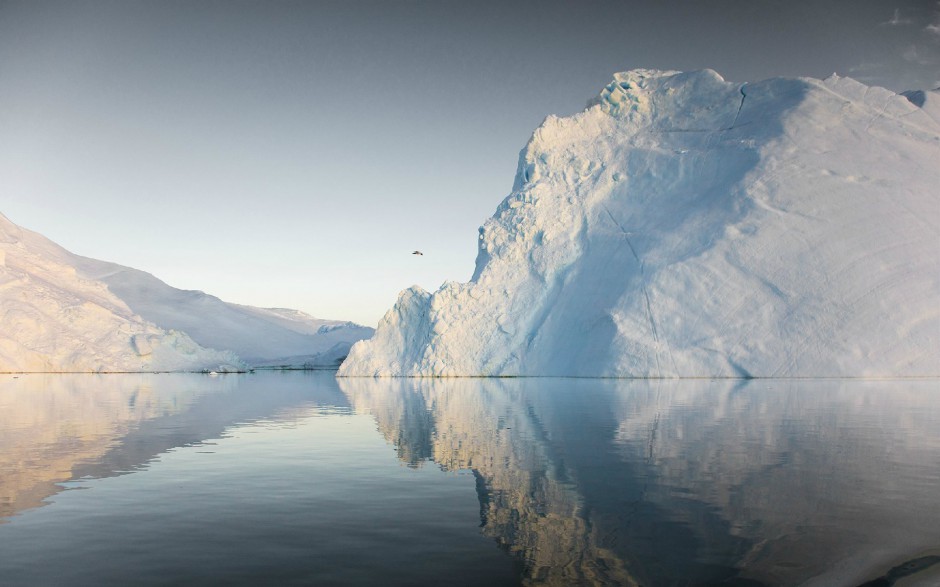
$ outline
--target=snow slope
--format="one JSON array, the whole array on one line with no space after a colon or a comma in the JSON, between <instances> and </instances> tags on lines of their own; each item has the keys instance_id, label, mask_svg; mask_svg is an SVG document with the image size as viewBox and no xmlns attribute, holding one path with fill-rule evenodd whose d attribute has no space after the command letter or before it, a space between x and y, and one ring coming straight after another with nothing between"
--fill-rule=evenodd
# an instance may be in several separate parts
<instances>
[{"instance_id":1,"label":"snow slope","mask_svg":"<svg viewBox=\"0 0 940 587\"><path fill-rule=\"evenodd\" d=\"M203 292L178 290L147 273L119 265L74 255L38 234L18 227L0 214L0 371L170 371L271 366L308 367L336 366L348 352L351 343L371 335L372 329L345 322L319 320L296 310L256 308L227 303Z\"/></svg>"},{"instance_id":2,"label":"snow slope","mask_svg":"<svg viewBox=\"0 0 940 587\"><path fill-rule=\"evenodd\" d=\"M184 333L162 329L138 316L103 283L87 276L77 270L71 254L42 236L18 227L0 214L0 372L168 371L215 370L237 370L245 367L232 352L203 348Z\"/></svg>"},{"instance_id":3,"label":"snow slope","mask_svg":"<svg viewBox=\"0 0 940 587\"><path fill-rule=\"evenodd\" d=\"M688 73L638 70L619 74L583 112L567 118L548 116L521 153L513 191L480 230L476 269L470 283L446 283L433 295L416 286L404 291L371 340L356 344L338 374L348 376L568 375L573 376L671 377L940 376L940 124L936 92L902 95L835 76L828 79L773 79L751 84L729 83L710 70Z\"/></svg>"},{"instance_id":4,"label":"snow slope","mask_svg":"<svg viewBox=\"0 0 940 587\"><path fill-rule=\"evenodd\" d=\"M253 367L274 366L301 367L335 367L346 356L353 342L372 336L373 329L346 322L317 319L297 310L283 309L266 309L228 303L201 291L181 290L172 287L148 273L119 265L75 256L76 266L85 274L102 281L138 315L162 327L185 332L204 347L229 349Z\"/></svg>"}]
</instances>

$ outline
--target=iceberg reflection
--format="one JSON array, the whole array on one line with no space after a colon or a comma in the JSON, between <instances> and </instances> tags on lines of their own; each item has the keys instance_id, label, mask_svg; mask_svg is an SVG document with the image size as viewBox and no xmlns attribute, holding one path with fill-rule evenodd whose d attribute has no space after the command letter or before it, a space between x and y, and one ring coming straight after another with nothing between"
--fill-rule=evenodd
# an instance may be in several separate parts
<instances>
[{"instance_id":1,"label":"iceberg reflection","mask_svg":"<svg viewBox=\"0 0 940 587\"><path fill-rule=\"evenodd\" d=\"M338 383L354 408L374 414L379 428L409 467L432 461L447 470L470 469L476 474L483 532L524 562L528 584L593 584L858 585L918 556L938 554L940 517L936 487L940 486L940 401L935 381L766 381L507 379L343 379Z\"/></svg>"},{"instance_id":2,"label":"iceberg reflection","mask_svg":"<svg viewBox=\"0 0 940 587\"><path fill-rule=\"evenodd\" d=\"M37 507L63 489L62 483L78 479L108 477L135 471L160 454L176 447L197 444L222 435L234 424L265 419L290 420L311 405L328 405L343 408L347 405L331 374L311 374L280 377L231 374L219 377L191 374L68 374L4 376L0 383L0 522L26 509Z\"/></svg>"}]
</instances>

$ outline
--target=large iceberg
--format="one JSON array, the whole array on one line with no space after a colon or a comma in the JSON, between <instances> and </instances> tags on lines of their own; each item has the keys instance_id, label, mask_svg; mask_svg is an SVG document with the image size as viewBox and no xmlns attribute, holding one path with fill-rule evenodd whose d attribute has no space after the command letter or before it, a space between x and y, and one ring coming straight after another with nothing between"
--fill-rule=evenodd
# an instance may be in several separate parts
<instances>
[{"instance_id":1,"label":"large iceberg","mask_svg":"<svg viewBox=\"0 0 940 587\"><path fill-rule=\"evenodd\" d=\"M347 355L352 344L373 334L374 329L345 321L319 319L298 310L279 308L262 308L225 302L217 297L198 290L180 290L143 271L107 262L75 256L73 261L80 272L105 283L110 291L122 299L135 314L164 328L183 331L202 346L231 350L252 367L305 368L336 368Z\"/></svg>"},{"instance_id":2,"label":"large iceberg","mask_svg":"<svg viewBox=\"0 0 940 587\"><path fill-rule=\"evenodd\" d=\"M371 336L372 329L346 322L318 319L297 310L262 308L232 304L200 291L179 290L142 271L73 254L35 232L21 228L0 214L0 372L54 372L243 370L250 367L335 368L355 341Z\"/></svg>"},{"instance_id":3,"label":"large iceberg","mask_svg":"<svg viewBox=\"0 0 940 587\"><path fill-rule=\"evenodd\" d=\"M380 323L373 339L355 344L338 374L346 376L513 376L708 377L938 376L940 369L940 96L936 91L899 94L834 75L827 79L775 79L745 84L727 82L711 70L688 73L637 70L619 74L584 111L567 118L548 116L521 153L513 191L480 230L476 269L469 283L447 282L433 295L416 286L406 290Z\"/></svg>"},{"instance_id":4,"label":"large iceberg","mask_svg":"<svg viewBox=\"0 0 940 587\"><path fill-rule=\"evenodd\" d=\"M203 348L184 333L162 328L139 317L103 283L78 271L71 254L39 234L20 228L0 214L0 372L103 372L227 370L242 370L246 367L233 352Z\"/></svg>"}]
</instances>

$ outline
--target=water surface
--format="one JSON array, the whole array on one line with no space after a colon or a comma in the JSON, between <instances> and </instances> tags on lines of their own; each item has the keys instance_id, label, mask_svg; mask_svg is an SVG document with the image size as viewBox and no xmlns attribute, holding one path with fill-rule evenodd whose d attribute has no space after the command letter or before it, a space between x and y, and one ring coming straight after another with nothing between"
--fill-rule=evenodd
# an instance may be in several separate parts
<instances>
[{"instance_id":1,"label":"water surface","mask_svg":"<svg viewBox=\"0 0 940 587\"><path fill-rule=\"evenodd\" d=\"M940 585L940 482L940 394L937 381L638 381L547 379L334 379L332 373L264 373L212 377L199 375L29 375L0 377L0 585L194 584L391 585L863 585Z\"/></svg>"}]
</instances>

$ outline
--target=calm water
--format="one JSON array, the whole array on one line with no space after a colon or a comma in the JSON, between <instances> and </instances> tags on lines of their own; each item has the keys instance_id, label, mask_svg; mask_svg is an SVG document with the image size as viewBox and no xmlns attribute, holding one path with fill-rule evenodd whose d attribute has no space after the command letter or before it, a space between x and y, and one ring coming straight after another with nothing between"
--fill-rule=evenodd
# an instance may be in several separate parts
<instances>
[{"instance_id":1,"label":"calm water","mask_svg":"<svg viewBox=\"0 0 940 587\"><path fill-rule=\"evenodd\" d=\"M214 376L194 375L0 375L0 585L617 585L940 585L940 381L635 381L536 379L399 380L335 379L331 373L273 373Z\"/></svg>"}]
</instances>

